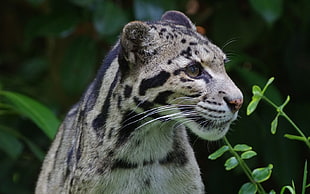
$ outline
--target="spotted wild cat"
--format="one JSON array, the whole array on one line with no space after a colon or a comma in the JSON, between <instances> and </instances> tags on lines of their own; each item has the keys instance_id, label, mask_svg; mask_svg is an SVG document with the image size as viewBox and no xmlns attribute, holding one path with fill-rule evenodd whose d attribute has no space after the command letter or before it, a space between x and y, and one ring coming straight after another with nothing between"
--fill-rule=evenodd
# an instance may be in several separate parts
<instances>
[{"instance_id":1,"label":"spotted wild cat","mask_svg":"<svg viewBox=\"0 0 310 194\"><path fill-rule=\"evenodd\" d=\"M129 23L124 27L119 40L107 56L96 77L78 103L68 112L44 161L36 188L36 194L54 193L89 193L124 194L192 194L204 193L204 186L202 182L198 165L187 137L187 129L203 139L210 140L217 140L224 136L235 119L243 100L242 94L226 73L224 65L226 58L225 54L205 37L196 32L196 28L184 14L176 11L170 11L165 13L159 21L151 22L134 21Z\"/></svg>"}]
</instances>

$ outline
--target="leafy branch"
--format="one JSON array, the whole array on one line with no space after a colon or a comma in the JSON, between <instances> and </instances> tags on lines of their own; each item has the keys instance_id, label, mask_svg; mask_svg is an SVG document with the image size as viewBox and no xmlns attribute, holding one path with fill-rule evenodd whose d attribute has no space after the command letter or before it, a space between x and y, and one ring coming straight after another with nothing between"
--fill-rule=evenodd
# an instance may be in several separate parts
<instances>
[{"instance_id":1,"label":"leafy branch","mask_svg":"<svg viewBox=\"0 0 310 194\"><path fill-rule=\"evenodd\" d=\"M29 119L34 123L51 139L55 136L56 131L59 124L59 121L54 114L45 106L39 102L31 98L21 94L14 92L2 90L0 85L0 116L10 115L8 114L20 115ZM18 131L4 125L0 125L0 149L6 152L9 156L13 158L17 158L20 154L22 150L22 145L20 140L24 142L37 158L42 161L44 157L44 152L33 142L25 136ZM11 148L14 147L14 149Z\"/></svg>"},{"instance_id":2,"label":"leafy branch","mask_svg":"<svg viewBox=\"0 0 310 194\"><path fill-rule=\"evenodd\" d=\"M227 159L224 165L226 170L231 170L239 166L240 166L250 181L242 185L239 191L239 194L254 194L258 192L260 194L267 194L261 183L267 180L271 177L273 166L271 163L267 167L257 168L251 171L251 170L246 163L245 160L250 159L258 154L254 151L253 152L252 147L245 144L238 144L233 147L225 136L224 141L226 145L223 146L209 156L209 159L214 160L222 156L225 152L229 151L232 155L229 159ZM277 129L279 116L282 116L292 125L299 135L286 134L285 137L290 139L304 142L310 150L310 137L307 138L300 128L296 125L284 111L284 108L288 103L290 99L289 95L282 105L278 106L272 101L264 95L268 87L273 82L274 78L270 78L262 90L257 84L253 86L252 90L253 94L252 99L247 108L247 116L253 113L261 99L265 100L268 103L276 109L277 115L271 123L271 133L275 134ZM306 189L310 187L310 184L307 184L307 178L308 172L307 165L307 161L305 161L304 172L303 176L302 189L302 194L306 194ZM287 190L292 194L296 194L295 183L292 180L292 185L283 186L280 192L282 194ZM273 189L268 194L274 194L276 193Z\"/></svg>"},{"instance_id":3,"label":"leafy branch","mask_svg":"<svg viewBox=\"0 0 310 194\"><path fill-rule=\"evenodd\" d=\"M271 134L275 134L277 129L279 116L282 116L292 125L299 135L299 136L289 134L285 134L285 137L294 140L303 141L307 146L310 150L310 137L306 137L306 136L302 131L292 120L284 111L284 107L287 105L290 100L290 97L288 96L283 104L279 106L277 105L273 102L267 97L264 94L270 84L273 82L274 78L273 77L268 80L268 81L263 90L258 86L256 85L253 86L252 91L253 94L252 99L247 108L247 115L249 115L253 113L257 107L257 106L261 99L265 100L265 101L276 109L277 113L276 117L274 119L271 123Z\"/></svg>"},{"instance_id":4,"label":"leafy branch","mask_svg":"<svg viewBox=\"0 0 310 194\"><path fill-rule=\"evenodd\" d=\"M226 170L231 170L235 168L240 165L246 175L250 181L242 185L239 191L239 194L244 194L255 193L257 192L262 194L266 193L264 189L260 183L264 182L270 178L272 171L274 165L270 164L266 167L258 168L251 170L246 163L245 160L252 158L258 154L254 150L253 152L252 147L245 144L238 144L233 147L225 136L224 141L226 145L223 146L215 152L213 154L209 155L209 159L214 160L222 156L225 152L229 151L233 156L226 160L224 165ZM273 190L269 193L275 193Z\"/></svg>"}]
</instances>

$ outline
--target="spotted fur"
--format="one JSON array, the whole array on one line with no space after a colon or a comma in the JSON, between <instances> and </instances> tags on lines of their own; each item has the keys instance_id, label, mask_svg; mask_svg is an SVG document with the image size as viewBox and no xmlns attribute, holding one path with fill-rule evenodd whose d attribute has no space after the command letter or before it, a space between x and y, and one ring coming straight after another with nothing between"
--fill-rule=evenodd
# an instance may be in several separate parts
<instances>
[{"instance_id":1,"label":"spotted fur","mask_svg":"<svg viewBox=\"0 0 310 194\"><path fill-rule=\"evenodd\" d=\"M164 14L160 21L150 22L131 22L124 27L120 39L108 54L95 79L90 85L81 99L69 112L59 129L58 133L44 161L36 188L36 194L51 193L99 193L116 194L120 193L145 194L165 193L169 194L204 193L204 188L197 163L187 137L186 127L200 137L207 140L218 140L226 134L232 121L236 119L238 110L242 103L242 94L225 72L224 64L226 57L222 51L205 37L196 32L195 26L183 13L171 11Z\"/></svg>"}]
</instances>

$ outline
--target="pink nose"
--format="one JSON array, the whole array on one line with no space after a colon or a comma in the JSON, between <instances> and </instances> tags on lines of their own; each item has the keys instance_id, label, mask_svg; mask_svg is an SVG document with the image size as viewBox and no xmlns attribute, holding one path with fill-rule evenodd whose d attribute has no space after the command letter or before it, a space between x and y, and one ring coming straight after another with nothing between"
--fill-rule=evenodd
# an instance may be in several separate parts
<instances>
[{"instance_id":1,"label":"pink nose","mask_svg":"<svg viewBox=\"0 0 310 194\"><path fill-rule=\"evenodd\" d=\"M243 103L243 98L239 98L233 99L224 98L225 101L231 110L233 112L237 112L241 107Z\"/></svg>"}]
</instances>

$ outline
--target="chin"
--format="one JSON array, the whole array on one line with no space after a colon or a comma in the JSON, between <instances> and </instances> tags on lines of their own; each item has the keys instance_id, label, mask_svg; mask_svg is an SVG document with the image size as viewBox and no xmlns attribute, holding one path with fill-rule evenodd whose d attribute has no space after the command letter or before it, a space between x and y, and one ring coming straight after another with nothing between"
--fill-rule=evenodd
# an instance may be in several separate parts
<instances>
[{"instance_id":1,"label":"chin","mask_svg":"<svg viewBox=\"0 0 310 194\"><path fill-rule=\"evenodd\" d=\"M203 122L190 122L185 125L195 134L199 137L205 140L212 141L216 141L224 137L229 130L230 128L230 124L231 124L233 120L229 120L224 122L219 123L214 121L206 121L206 120Z\"/></svg>"}]
</instances>

